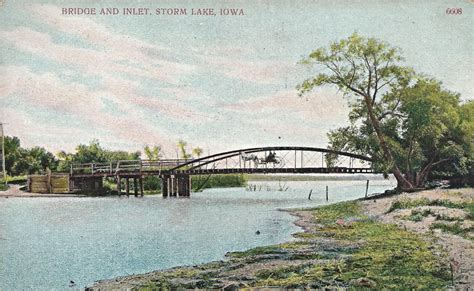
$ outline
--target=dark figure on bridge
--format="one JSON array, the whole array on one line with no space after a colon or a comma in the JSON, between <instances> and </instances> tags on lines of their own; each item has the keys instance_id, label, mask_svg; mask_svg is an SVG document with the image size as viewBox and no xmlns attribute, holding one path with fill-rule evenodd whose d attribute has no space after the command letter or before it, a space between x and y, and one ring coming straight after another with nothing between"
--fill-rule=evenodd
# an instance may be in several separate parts
<instances>
[{"instance_id":1,"label":"dark figure on bridge","mask_svg":"<svg viewBox=\"0 0 474 291\"><path fill-rule=\"evenodd\" d=\"M270 151L270 152L266 158L266 162L273 163L275 163L276 162L275 153Z\"/></svg>"}]
</instances>

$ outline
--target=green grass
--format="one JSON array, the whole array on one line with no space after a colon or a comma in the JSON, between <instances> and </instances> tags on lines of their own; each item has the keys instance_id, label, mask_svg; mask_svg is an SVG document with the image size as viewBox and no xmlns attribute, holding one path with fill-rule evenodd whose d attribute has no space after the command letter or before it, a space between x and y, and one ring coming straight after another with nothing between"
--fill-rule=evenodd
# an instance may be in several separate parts
<instances>
[{"instance_id":1,"label":"green grass","mask_svg":"<svg viewBox=\"0 0 474 291\"><path fill-rule=\"evenodd\" d=\"M453 281L448 258L444 250L426 238L400 228L395 225L382 223L368 218L362 212L357 202L344 202L310 210L313 214L316 230L307 236L300 236L301 240L282 244L254 248L246 251L229 253L227 261L217 262L202 265L192 270L172 271L163 273L146 288L215 288L213 284L218 279L226 280L227 266L238 269L263 260L267 261L269 257L261 255L276 255L280 264L261 266L245 275L256 279L245 283L252 287L309 288L338 288L361 289L359 288L410 290L416 289L431 290L447 289ZM173 278L190 278L196 283L173 283Z\"/></svg>"},{"instance_id":2,"label":"green grass","mask_svg":"<svg viewBox=\"0 0 474 291\"><path fill-rule=\"evenodd\" d=\"M286 251L279 246L278 245L275 245L271 246L257 247L245 251L228 253L228 256L238 258L248 257L252 256L268 254L273 254L286 253Z\"/></svg>"},{"instance_id":3,"label":"green grass","mask_svg":"<svg viewBox=\"0 0 474 291\"><path fill-rule=\"evenodd\" d=\"M0 185L0 191L4 191L8 190L9 187L3 183L1 184Z\"/></svg>"},{"instance_id":4,"label":"green grass","mask_svg":"<svg viewBox=\"0 0 474 291\"><path fill-rule=\"evenodd\" d=\"M321 223L325 224L330 223L334 223L338 219L356 217L360 217L360 207L357 203L353 202L344 202L342 203L338 203L318 208L315 209L313 214L317 222L317 223Z\"/></svg>"},{"instance_id":5,"label":"green grass","mask_svg":"<svg viewBox=\"0 0 474 291\"><path fill-rule=\"evenodd\" d=\"M20 176L7 176L7 183L12 184L22 184L26 183L27 179L27 177L26 175L22 175ZM5 184L5 182L3 178L1 179L0 180L0 184Z\"/></svg>"},{"instance_id":6,"label":"green grass","mask_svg":"<svg viewBox=\"0 0 474 291\"><path fill-rule=\"evenodd\" d=\"M474 232L474 227L462 228L461 223L459 221L452 224L443 223L441 222L432 224L430 228L433 229L440 229L444 232L452 233L452 234L461 236L468 239L474 240L474 237L473 237L468 234Z\"/></svg>"},{"instance_id":7,"label":"green grass","mask_svg":"<svg viewBox=\"0 0 474 291\"><path fill-rule=\"evenodd\" d=\"M444 288L450 284L451 276L449 265L441 262L439 256L443 251L414 234L389 224L385 224L370 220L361 214L358 204L354 202L345 202L319 208L314 211L315 220L320 226L319 233L325 237L331 237L339 241L357 242L361 245L342 258L331 260L321 264L291 267L275 270L267 270L258 274L260 280L257 286L279 286L291 288L304 285L316 288L320 286L337 285L349 287L362 278L366 279L379 289L435 289ZM337 224L337 220L353 221L343 226Z\"/></svg>"},{"instance_id":8,"label":"green grass","mask_svg":"<svg viewBox=\"0 0 474 291\"><path fill-rule=\"evenodd\" d=\"M440 199L430 200L426 198L416 199L402 198L392 203L387 213L389 213L399 209L406 209L413 208L421 206L440 206L448 208L460 209L464 209L467 213L467 217L466 218L470 219L474 218L474 202L455 202L450 200L444 199Z\"/></svg>"}]
</instances>

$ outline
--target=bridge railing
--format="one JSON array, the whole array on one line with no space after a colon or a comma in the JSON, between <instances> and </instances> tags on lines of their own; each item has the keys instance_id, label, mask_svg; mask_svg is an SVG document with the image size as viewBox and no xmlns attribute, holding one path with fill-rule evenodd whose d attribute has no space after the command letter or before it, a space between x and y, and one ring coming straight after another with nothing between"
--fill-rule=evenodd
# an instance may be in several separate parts
<instances>
[{"instance_id":1,"label":"bridge railing","mask_svg":"<svg viewBox=\"0 0 474 291\"><path fill-rule=\"evenodd\" d=\"M183 163L191 161L193 159L165 159L161 160L122 160L109 162L95 163L90 163L72 164L70 168L70 175L98 175L102 174L107 175L113 175L122 172L158 172L178 166Z\"/></svg>"}]
</instances>

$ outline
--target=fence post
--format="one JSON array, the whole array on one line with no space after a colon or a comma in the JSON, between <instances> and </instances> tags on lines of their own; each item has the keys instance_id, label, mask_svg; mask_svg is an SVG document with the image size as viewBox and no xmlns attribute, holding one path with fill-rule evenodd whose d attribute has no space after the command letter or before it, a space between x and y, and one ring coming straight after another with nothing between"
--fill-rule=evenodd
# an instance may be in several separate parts
<instances>
[{"instance_id":1,"label":"fence post","mask_svg":"<svg viewBox=\"0 0 474 291\"><path fill-rule=\"evenodd\" d=\"M328 201L328 187L326 184L326 201Z\"/></svg>"}]
</instances>

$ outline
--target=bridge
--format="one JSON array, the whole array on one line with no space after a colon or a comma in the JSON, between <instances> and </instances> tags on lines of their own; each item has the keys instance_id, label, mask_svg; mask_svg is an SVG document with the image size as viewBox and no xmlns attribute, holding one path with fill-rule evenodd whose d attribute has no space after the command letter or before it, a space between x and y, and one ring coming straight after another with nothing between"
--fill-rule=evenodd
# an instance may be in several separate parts
<instances>
[{"instance_id":1,"label":"bridge","mask_svg":"<svg viewBox=\"0 0 474 291\"><path fill-rule=\"evenodd\" d=\"M139 160L115 161L103 163L71 164L69 176L73 185L82 185L99 182L104 177L114 177L116 182L119 196L122 192L122 179L125 179L125 191L128 196L130 192L130 181L133 181L134 195L143 195L143 178L149 176L161 177L163 197L174 196L189 197L191 190L191 175L233 174L253 173L257 174L280 173L296 173L300 174L313 173L324 174L335 173L342 174L375 173L371 166L372 159L361 155L345 152L331 150L322 148L285 146L287 147L260 147L241 149L214 154L199 158L187 159ZM338 158L329 166L326 161L327 154Z\"/></svg>"}]
</instances>

